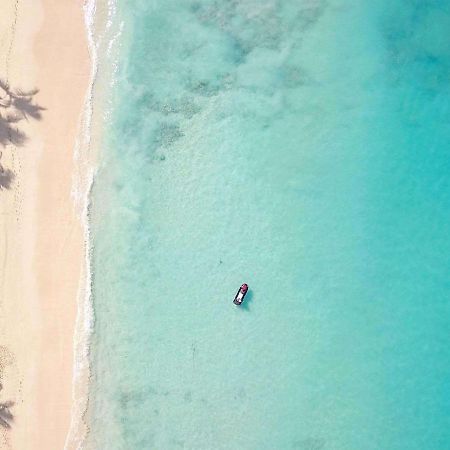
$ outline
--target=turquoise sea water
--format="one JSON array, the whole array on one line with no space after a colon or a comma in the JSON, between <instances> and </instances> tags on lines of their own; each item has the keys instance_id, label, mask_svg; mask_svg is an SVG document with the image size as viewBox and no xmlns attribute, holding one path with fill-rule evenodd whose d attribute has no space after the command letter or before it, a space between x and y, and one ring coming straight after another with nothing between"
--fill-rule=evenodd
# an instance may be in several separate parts
<instances>
[{"instance_id":1,"label":"turquoise sea water","mask_svg":"<svg viewBox=\"0 0 450 450\"><path fill-rule=\"evenodd\" d=\"M87 448L105 449L280 450L442 450L450 445L450 1L252 0L193 1L173 0L118 0L116 26L124 22L109 119L105 129L92 200L94 334L92 344L92 378L88 417L91 428ZM249 300L239 309L231 303L239 284L250 284Z\"/></svg>"}]
</instances>

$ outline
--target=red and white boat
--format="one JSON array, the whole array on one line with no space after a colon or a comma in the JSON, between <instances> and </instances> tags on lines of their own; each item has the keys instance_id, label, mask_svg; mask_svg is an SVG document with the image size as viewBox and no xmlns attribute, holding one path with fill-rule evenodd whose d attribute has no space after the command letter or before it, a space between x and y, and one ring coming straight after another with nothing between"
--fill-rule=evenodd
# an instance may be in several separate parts
<instances>
[{"instance_id":1,"label":"red and white boat","mask_svg":"<svg viewBox=\"0 0 450 450\"><path fill-rule=\"evenodd\" d=\"M248 291L248 285L244 283L244 284L241 285L233 301L235 305L241 305Z\"/></svg>"}]
</instances>

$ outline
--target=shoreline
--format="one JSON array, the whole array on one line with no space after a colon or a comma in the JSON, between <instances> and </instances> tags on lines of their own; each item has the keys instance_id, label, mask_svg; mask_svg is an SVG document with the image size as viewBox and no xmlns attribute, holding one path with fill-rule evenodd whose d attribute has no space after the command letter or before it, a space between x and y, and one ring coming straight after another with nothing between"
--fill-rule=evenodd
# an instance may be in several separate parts
<instances>
[{"instance_id":1,"label":"shoreline","mask_svg":"<svg viewBox=\"0 0 450 450\"><path fill-rule=\"evenodd\" d=\"M2 320L5 324L3 340L4 346L11 355L11 369L2 367L2 383L12 403L11 411L14 417L10 428L3 433L5 448L49 449L56 448L72 448L66 441L73 414L74 390L74 339L80 284L86 274L84 228L73 198L73 177L80 171L74 158L74 150L79 131L91 69L82 2L74 1L41 0L41 2L24 3L11 0L7 5L18 13L12 16L15 26L15 34L10 53L4 58L10 62L7 71L11 88L40 89L33 97L33 103L42 106L41 119L36 119L32 116L18 125L28 137L21 148L3 148L2 163L7 166L11 165L16 176L10 188L0 191L3 215L9 219L2 221L5 237L5 274L2 286Z\"/></svg>"},{"instance_id":2,"label":"shoreline","mask_svg":"<svg viewBox=\"0 0 450 450\"><path fill-rule=\"evenodd\" d=\"M92 295L92 286L93 280L92 253L94 246L91 231L91 209L93 201L92 191L94 187L98 159L103 145L104 128L110 109L110 87L114 83L115 63L121 45L112 46L121 34L121 26L116 24L117 14L115 3L98 4L97 0L84 0L83 6L85 30L90 59L90 71L88 87L83 100L83 108L80 119L74 154L76 164L72 195L79 215L84 239L84 272L79 288L74 338L74 360L72 416L64 450L79 449L89 447L89 395L91 371L91 340L94 328L95 318ZM102 69L99 73L99 65Z\"/></svg>"},{"instance_id":3,"label":"shoreline","mask_svg":"<svg viewBox=\"0 0 450 450\"><path fill-rule=\"evenodd\" d=\"M86 42L90 59L90 70L87 89L83 98L83 105L78 125L77 137L74 146L75 171L74 171L71 195L80 221L83 237L83 273L80 280L77 298L77 309L73 339L73 369L71 418L63 450L81 449L87 438L89 431L89 427L86 417L89 399L89 383L91 371L90 364L90 340L92 335L94 323L94 314L92 300L92 287L91 254L92 246L89 219L91 203L91 191L94 183L95 171L94 158L91 153L94 85L97 77L98 60L94 28L96 9L96 0L85 0L82 9Z\"/></svg>"}]
</instances>

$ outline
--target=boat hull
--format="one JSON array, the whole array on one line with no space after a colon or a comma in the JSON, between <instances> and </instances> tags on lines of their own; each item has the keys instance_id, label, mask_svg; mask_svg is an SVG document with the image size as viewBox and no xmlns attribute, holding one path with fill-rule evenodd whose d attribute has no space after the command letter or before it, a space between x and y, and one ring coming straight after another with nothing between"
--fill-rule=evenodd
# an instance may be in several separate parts
<instances>
[{"instance_id":1,"label":"boat hull","mask_svg":"<svg viewBox=\"0 0 450 450\"><path fill-rule=\"evenodd\" d=\"M241 286L238 291L233 301L234 304L238 306L240 306L242 303L248 291L249 290L243 290Z\"/></svg>"}]
</instances>

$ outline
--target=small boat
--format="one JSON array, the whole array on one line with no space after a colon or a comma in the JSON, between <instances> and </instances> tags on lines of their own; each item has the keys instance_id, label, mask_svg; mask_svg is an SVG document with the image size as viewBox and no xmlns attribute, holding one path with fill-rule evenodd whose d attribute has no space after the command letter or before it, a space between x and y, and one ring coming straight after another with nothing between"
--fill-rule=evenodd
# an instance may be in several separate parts
<instances>
[{"instance_id":1,"label":"small boat","mask_svg":"<svg viewBox=\"0 0 450 450\"><path fill-rule=\"evenodd\" d=\"M241 285L234 299L233 303L238 306L241 305L244 299L244 298L248 291L248 285L244 283L244 284Z\"/></svg>"}]
</instances>

